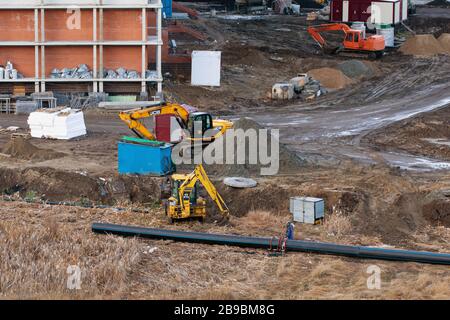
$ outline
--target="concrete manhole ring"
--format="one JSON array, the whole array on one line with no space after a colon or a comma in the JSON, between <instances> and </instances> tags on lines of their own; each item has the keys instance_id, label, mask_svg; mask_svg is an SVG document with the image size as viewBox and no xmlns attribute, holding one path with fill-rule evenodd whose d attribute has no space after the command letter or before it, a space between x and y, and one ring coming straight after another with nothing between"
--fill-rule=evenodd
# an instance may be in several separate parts
<instances>
[{"instance_id":1,"label":"concrete manhole ring","mask_svg":"<svg viewBox=\"0 0 450 320\"><path fill-rule=\"evenodd\" d=\"M253 188L257 186L257 182L255 180L247 178L237 177L228 177L223 180L225 185L235 188Z\"/></svg>"}]
</instances>

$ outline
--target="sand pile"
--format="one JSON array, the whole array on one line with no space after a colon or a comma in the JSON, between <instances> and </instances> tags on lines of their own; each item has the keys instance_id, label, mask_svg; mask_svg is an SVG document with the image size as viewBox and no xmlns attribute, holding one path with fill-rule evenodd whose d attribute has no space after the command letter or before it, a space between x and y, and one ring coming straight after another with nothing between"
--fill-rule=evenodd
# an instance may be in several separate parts
<instances>
[{"instance_id":1,"label":"sand pile","mask_svg":"<svg viewBox=\"0 0 450 320\"><path fill-rule=\"evenodd\" d=\"M309 70L308 74L315 80L320 81L321 85L329 89L342 89L354 82L348 77L340 70L331 68L321 68L317 69Z\"/></svg>"},{"instance_id":2,"label":"sand pile","mask_svg":"<svg viewBox=\"0 0 450 320\"><path fill-rule=\"evenodd\" d=\"M19 159L28 160L42 161L54 159L59 158L64 156L66 154L56 152L51 150L41 149L37 147L32 144L27 140L21 137L17 137L10 140L3 149L2 153L10 155L15 158Z\"/></svg>"},{"instance_id":3,"label":"sand pile","mask_svg":"<svg viewBox=\"0 0 450 320\"><path fill-rule=\"evenodd\" d=\"M442 47L446 52L450 54L450 33L443 33L438 39L439 42Z\"/></svg>"},{"instance_id":4,"label":"sand pile","mask_svg":"<svg viewBox=\"0 0 450 320\"><path fill-rule=\"evenodd\" d=\"M417 35L408 39L402 46L399 51L406 55L411 55L429 57L439 54L443 54L447 51L442 47L440 43L433 35L429 34L425 34L423 35Z\"/></svg>"},{"instance_id":5,"label":"sand pile","mask_svg":"<svg viewBox=\"0 0 450 320\"><path fill-rule=\"evenodd\" d=\"M374 72L367 64L359 60L350 60L342 62L338 66L339 70L341 70L344 74L346 76L352 79L358 79L364 77L369 77L373 76Z\"/></svg>"},{"instance_id":6,"label":"sand pile","mask_svg":"<svg viewBox=\"0 0 450 320\"><path fill-rule=\"evenodd\" d=\"M270 166L261 164L250 164L250 159L248 154L249 146L248 140L246 138L245 145L246 152L245 157L245 164L222 164L206 165L205 167L208 173L223 177L228 176L239 176L243 177L256 176L260 176L262 168L266 168ZM294 172L304 165L305 161L298 157L296 153L291 151L284 145L280 143L279 146L279 173L285 173ZM248 118L242 118L234 123L234 129L241 129L245 131L251 129L255 129L258 134L258 129L263 129L263 127L253 120ZM271 139L275 139L269 136L268 140L268 149L267 153L270 158L272 153L271 148ZM235 158L237 153L237 143L235 143ZM226 138L223 139L225 140L224 147L224 156L225 154L226 142Z\"/></svg>"}]
</instances>

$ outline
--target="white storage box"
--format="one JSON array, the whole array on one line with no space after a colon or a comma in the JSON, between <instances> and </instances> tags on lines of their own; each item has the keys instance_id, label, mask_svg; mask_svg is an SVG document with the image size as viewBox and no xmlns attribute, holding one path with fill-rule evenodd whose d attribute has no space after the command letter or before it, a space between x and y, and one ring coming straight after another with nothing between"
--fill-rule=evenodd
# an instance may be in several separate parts
<instances>
[{"instance_id":1,"label":"white storage box","mask_svg":"<svg viewBox=\"0 0 450 320\"><path fill-rule=\"evenodd\" d=\"M318 224L322 222L324 217L324 200L319 198L307 197L291 197L290 200L290 211L293 215L294 221L303 223L312 224Z\"/></svg>"},{"instance_id":2,"label":"white storage box","mask_svg":"<svg viewBox=\"0 0 450 320\"><path fill-rule=\"evenodd\" d=\"M192 66L191 81L191 85L196 86L220 86L221 80L221 51L192 51Z\"/></svg>"}]
</instances>

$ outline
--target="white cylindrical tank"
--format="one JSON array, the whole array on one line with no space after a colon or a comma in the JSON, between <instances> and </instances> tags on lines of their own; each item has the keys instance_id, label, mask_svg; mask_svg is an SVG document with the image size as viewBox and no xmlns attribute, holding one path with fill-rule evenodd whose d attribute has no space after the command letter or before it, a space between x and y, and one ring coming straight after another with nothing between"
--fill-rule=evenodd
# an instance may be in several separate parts
<instances>
[{"instance_id":1,"label":"white cylindrical tank","mask_svg":"<svg viewBox=\"0 0 450 320\"><path fill-rule=\"evenodd\" d=\"M11 79L11 70L7 68L6 67L4 75L4 79L7 80Z\"/></svg>"},{"instance_id":2,"label":"white cylindrical tank","mask_svg":"<svg viewBox=\"0 0 450 320\"><path fill-rule=\"evenodd\" d=\"M353 22L351 26L352 29L357 30L362 30L363 32L363 37L365 40L366 36L366 27L364 22Z\"/></svg>"},{"instance_id":3,"label":"white cylindrical tank","mask_svg":"<svg viewBox=\"0 0 450 320\"><path fill-rule=\"evenodd\" d=\"M394 28L390 27L388 28L377 28L376 31L378 35L383 35L385 40L385 43L386 47L394 47L394 43L395 37Z\"/></svg>"},{"instance_id":4,"label":"white cylindrical tank","mask_svg":"<svg viewBox=\"0 0 450 320\"><path fill-rule=\"evenodd\" d=\"M11 72L11 79L16 80L18 79L18 73L17 69L12 69Z\"/></svg>"}]
</instances>

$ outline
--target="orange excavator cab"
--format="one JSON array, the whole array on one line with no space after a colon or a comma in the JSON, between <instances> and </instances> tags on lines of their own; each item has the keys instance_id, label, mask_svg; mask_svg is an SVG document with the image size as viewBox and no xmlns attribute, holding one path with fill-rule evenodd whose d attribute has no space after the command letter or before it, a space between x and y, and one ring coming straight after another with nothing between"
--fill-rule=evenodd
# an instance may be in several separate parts
<instances>
[{"instance_id":1,"label":"orange excavator cab","mask_svg":"<svg viewBox=\"0 0 450 320\"><path fill-rule=\"evenodd\" d=\"M348 25L341 23L337 23L333 24L326 24L308 27L308 32L324 51L335 53L338 53L342 51L347 51L367 54L371 58L382 58L385 48L385 41L383 36L379 35L372 35L367 38L365 38L362 30L351 29ZM330 50L330 46L322 36L321 33L327 31L343 31L345 35L344 41L340 47L336 47Z\"/></svg>"}]
</instances>

